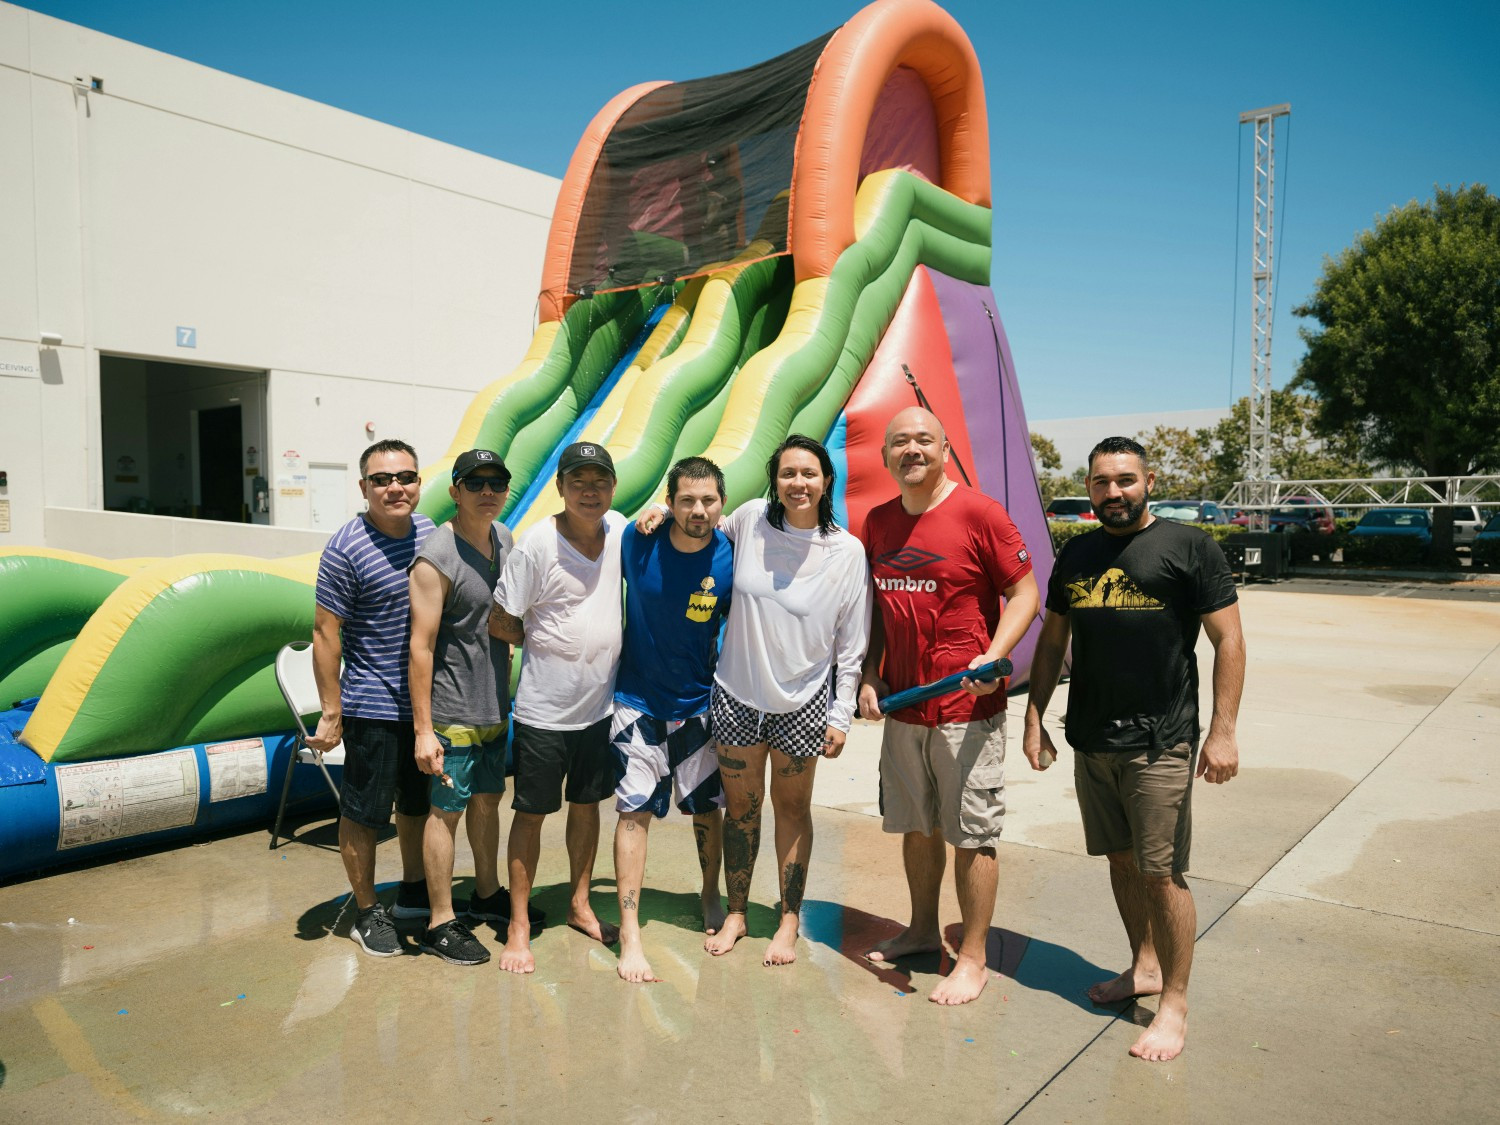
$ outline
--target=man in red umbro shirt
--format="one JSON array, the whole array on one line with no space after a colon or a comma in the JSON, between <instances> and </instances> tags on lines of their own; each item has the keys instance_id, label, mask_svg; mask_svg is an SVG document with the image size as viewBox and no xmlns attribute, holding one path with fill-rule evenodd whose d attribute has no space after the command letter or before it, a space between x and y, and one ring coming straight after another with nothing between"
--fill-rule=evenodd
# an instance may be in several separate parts
<instances>
[{"instance_id":1,"label":"man in red umbro shirt","mask_svg":"<svg viewBox=\"0 0 1500 1125\"><path fill-rule=\"evenodd\" d=\"M865 719L878 719L880 697L1007 656L1023 636L1039 608L1039 595L1026 546L1002 505L946 476L949 447L941 422L927 410L912 407L895 415L887 429L882 455L902 495L870 511L863 534L879 609L864 665L858 704ZM928 998L939 1004L961 1004L979 997L988 979L984 953L998 885L996 850L1004 819L1005 694L1002 682L963 680L964 690L887 715L881 754L881 801L884 831L903 834L903 858L913 908L906 931L879 944L866 955L874 962L942 949L937 904L949 843L954 847L955 888L962 916L963 937L954 968Z\"/></svg>"}]
</instances>

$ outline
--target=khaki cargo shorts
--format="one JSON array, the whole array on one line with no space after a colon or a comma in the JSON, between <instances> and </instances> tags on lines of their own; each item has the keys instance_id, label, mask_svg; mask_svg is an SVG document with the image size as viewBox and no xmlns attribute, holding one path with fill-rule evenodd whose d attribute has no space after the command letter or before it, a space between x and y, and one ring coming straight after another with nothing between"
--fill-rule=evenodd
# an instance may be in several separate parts
<instances>
[{"instance_id":1,"label":"khaki cargo shorts","mask_svg":"<svg viewBox=\"0 0 1500 1125\"><path fill-rule=\"evenodd\" d=\"M1000 837L1005 815L1004 766L1006 736L1005 715L1004 711L988 719L967 723L942 724L931 728L886 718L880 761L880 792L884 831L892 833L918 832L928 836L939 826L948 844L970 849L996 845Z\"/></svg>"}]
</instances>

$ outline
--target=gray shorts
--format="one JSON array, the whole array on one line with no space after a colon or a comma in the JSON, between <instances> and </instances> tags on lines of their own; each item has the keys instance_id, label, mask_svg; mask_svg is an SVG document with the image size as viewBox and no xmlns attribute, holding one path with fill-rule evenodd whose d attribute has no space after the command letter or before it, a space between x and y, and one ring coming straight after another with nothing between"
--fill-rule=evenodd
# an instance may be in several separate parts
<instances>
[{"instance_id":1,"label":"gray shorts","mask_svg":"<svg viewBox=\"0 0 1500 1125\"><path fill-rule=\"evenodd\" d=\"M880 768L880 796L884 830L893 833L917 832L929 836L939 826L947 842L967 850L995 845L999 840L1005 817L1004 763L1006 736L1005 715L1002 711L988 719L965 723L942 724L931 728L886 718L882 744Z\"/></svg>"},{"instance_id":2,"label":"gray shorts","mask_svg":"<svg viewBox=\"0 0 1500 1125\"><path fill-rule=\"evenodd\" d=\"M1186 742L1161 750L1075 752L1075 786L1082 816L1087 850L1091 856L1131 851L1141 875L1156 877L1186 873L1189 868L1191 836L1191 792L1197 748Z\"/></svg>"}]
</instances>

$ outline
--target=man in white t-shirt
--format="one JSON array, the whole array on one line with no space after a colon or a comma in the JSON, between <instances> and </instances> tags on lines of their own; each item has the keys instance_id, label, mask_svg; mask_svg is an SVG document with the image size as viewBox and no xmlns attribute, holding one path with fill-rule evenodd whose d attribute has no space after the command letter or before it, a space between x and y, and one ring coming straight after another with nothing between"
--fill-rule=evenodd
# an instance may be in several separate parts
<instances>
[{"instance_id":1,"label":"man in white t-shirt","mask_svg":"<svg viewBox=\"0 0 1500 1125\"><path fill-rule=\"evenodd\" d=\"M512 913L500 968L519 974L535 971L526 906L537 869L542 821L568 801L567 841L572 882L568 926L607 945L619 940L616 927L597 919L588 896L599 836L599 802L613 794L616 780L609 744L613 688L622 645L620 541L626 519L610 510L616 482L612 456L600 445L580 441L565 448L559 458L557 485L565 511L534 526L517 544L496 587L490 634L524 649L523 668L513 708L514 814L507 847Z\"/></svg>"}]
</instances>

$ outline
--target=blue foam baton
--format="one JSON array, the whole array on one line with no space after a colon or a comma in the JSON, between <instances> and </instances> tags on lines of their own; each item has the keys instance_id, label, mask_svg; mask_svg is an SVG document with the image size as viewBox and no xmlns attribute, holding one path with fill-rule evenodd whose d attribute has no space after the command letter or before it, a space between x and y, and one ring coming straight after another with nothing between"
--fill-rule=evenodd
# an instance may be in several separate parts
<instances>
[{"instance_id":1,"label":"blue foam baton","mask_svg":"<svg viewBox=\"0 0 1500 1125\"><path fill-rule=\"evenodd\" d=\"M961 682L965 679L987 682L1009 676L1014 668L1009 658L1002 658L973 669L968 669L931 682L888 695L878 702L882 714L888 714L961 689Z\"/></svg>"}]
</instances>

